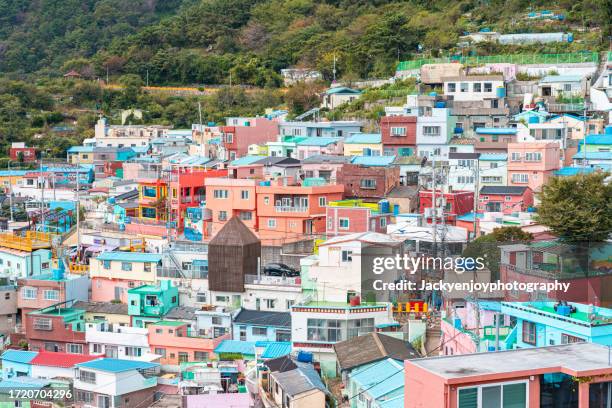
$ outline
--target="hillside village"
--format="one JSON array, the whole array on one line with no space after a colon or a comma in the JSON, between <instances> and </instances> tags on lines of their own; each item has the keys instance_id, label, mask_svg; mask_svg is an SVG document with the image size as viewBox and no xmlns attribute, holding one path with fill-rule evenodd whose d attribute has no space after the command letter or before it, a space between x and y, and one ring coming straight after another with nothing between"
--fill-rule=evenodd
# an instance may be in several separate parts
<instances>
[{"instance_id":1,"label":"hillside village","mask_svg":"<svg viewBox=\"0 0 612 408\"><path fill-rule=\"evenodd\" d=\"M612 250L610 243L612 144L612 52L531 53L400 60L392 78L374 81L337 80L316 95L316 104L298 115L273 105L252 116L225 117L221 124L202 117L189 128L145 122L138 106L122 112L121 124L101 114L82 144L69 147L61 160L23 141L10 144L6 169L1 170L0 267L1 399L0 406L300 408L348 407L357 408L612 407L610 348L612 344ZM422 267L409 274L414 282L551 284L554 291L503 289L490 291L396 290L374 299L363 288L373 254L394 257L484 258L486 267L455 271L442 267ZM549 194L562 185L559 202L571 214L592 198L604 203L596 215L607 237L569 240L551 220ZM486 30L462 35L461 42L497 41L503 44L574 41L567 33L505 34ZM316 83L324 76L316 68L294 68L281 71L285 85ZM568 184L596 182L597 186L576 201ZM79 70L69 70L62 81L84 81ZM32 391L16 405L13 390ZM568 220L569 227L582 227L581 220ZM559 282L571 285L566 292L554 286ZM538 13L528 18L559 18ZM169 92L205 92L186 88Z\"/></svg>"}]
</instances>

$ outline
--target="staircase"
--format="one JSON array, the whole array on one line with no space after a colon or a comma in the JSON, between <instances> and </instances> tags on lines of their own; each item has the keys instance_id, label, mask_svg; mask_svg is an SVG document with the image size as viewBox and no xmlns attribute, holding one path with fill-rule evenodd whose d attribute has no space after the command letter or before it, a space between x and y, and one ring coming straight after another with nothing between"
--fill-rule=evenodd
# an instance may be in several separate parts
<instances>
[{"instance_id":1,"label":"staircase","mask_svg":"<svg viewBox=\"0 0 612 408\"><path fill-rule=\"evenodd\" d=\"M440 316L437 314L431 316L431 320L427 324L425 339L426 339L424 346L425 352L427 357L436 356L440 354L441 346L441 337L442 339Z\"/></svg>"}]
</instances>

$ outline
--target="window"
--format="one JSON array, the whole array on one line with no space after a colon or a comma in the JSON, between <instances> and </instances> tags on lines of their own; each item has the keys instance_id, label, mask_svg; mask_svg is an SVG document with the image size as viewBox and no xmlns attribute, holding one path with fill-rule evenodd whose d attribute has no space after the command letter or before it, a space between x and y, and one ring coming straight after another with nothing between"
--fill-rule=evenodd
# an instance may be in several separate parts
<instances>
[{"instance_id":1,"label":"window","mask_svg":"<svg viewBox=\"0 0 612 408\"><path fill-rule=\"evenodd\" d=\"M274 299L265 299L267 309L273 309L275 308L276 300Z\"/></svg>"},{"instance_id":2,"label":"window","mask_svg":"<svg viewBox=\"0 0 612 408\"><path fill-rule=\"evenodd\" d=\"M83 345L81 344L76 344L68 343L66 346L66 351L67 353L76 354L83 354Z\"/></svg>"},{"instance_id":3,"label":"window","mask_svg":"<svg viewBox=\"0 0 612 408\"><path fill-rule=\"evenodd\" d=\"M387 224L387 219L385 217L381 217L380 220L380 226L381 228L385 228Z\"/></svg>"},{"instance_id":4,"label":"window","mask_svg":"<svg viewBox=\"0 0 612 408\"><path fill-rule=\"evenodd\" d=\"M10 300L11 298L11 294L10 292L6 292L5 295L5 300Z\"/></svg>"},{"instance_id":5,"label":"window","mask_svg":"<svg viewBox=\"0 0 612 408\"><path fill-rule=\"evenodd\" d=\"M512 197L510 196L505 196L505 201L512 201Z\"/></svg>"},{"instance_id":6,"label":"window","mask_svg":"<svg viewBox=\"0 0 612 408\"><path fill-rule=\"evenodd\" d=\"M240 214L240 219L245 221L249 221L252 220L252 212L248 211L241 211Z\"/></svg>"},{"instance_id":7,"label":"window","mask_svg":"<svg viewBox=\"0 0 612 408\"><path fill-rule=\"evenodd\" d=\"M365 319L348 320L348 339L366 334L374 331L374 318L369 318Z\"/></svg>"},{"instance_id":8,"label":"window","mask_svg":"<svg viewBox=\"0 0 612 408\"><path fill-rule=\"evenodd\" d=\"M459 167L463 167L472 168L474 165L474 160L471 160L461 159L459 160L458 161L458 165Z\"/></svg>"},{"instance_id":9,"label":"window","mask_svg":"<svg viewBox=\"0 0 612 408\"><path fill-rule=\"evenodd\" d=\"M473 84L473 92L478 93L482 92L482 84L478 82Z\"/></svg>"},{"instance_id":10,"label":"window","mask_svg":"<svg viewBox=\"0 0 612 408\"><path fill-rule=\"evenodd\" d=\"M569 344L576 343L585 342L585 340L581 338L566 334L562 334L561 337L561 344Z\"/></svg>"},{"instance_id":11,"label":"window","mask_svg":"<svg viewBox=\"0 0 612 408\"><path fill-rule=\"evenodd\" d=\"M57 290L45 290L44 293L44 299L47 300L52 300L56 301L59 300L60 296L59 291Z\"/></svg>"},{"instance_id":12,"label":"window","mask_svg":"<svg viewBox=\"0 0 612 408\"><path fill-rule=\"evenodd\" d=\"M469 83L463 82L460 85L460 91L463 93L469 92Z\"/></svg>"},{"instance_id":13,"label":"window","mask_svg":"<svg viewBox=\"0 0 612 408\"><path fill-rule=\"evenodd\" d=\"M536 324L532 322L524 321L523 320L522 327L522 338L523 342L532 345L536 345Z\"/></svg>"},{"instance_id":14,"label":"window","mask_svg":"<svg viewBox=\"0 0 612 408\"><path fill-rule=\"evenodd\" d=\"M449 83L447 83L447 92L452 93L456 92L456 84L451 82Z\"/></svg>"},{"instance_id":15,"label":"window","mask_svg":"<svg viewBox=\"0 0 612 408\"><path fill-rule=\"evenodd\" d=\"M439 136L441 132L441 130L440 126L424 126L423 129L423 135L426 136Z\"/></svg>"},{"instance_id":16,"label":"window","mask_svg":"<svg viewBox=\"0 0 612 408\"><path fill-rule=\"evenodd\" d=\"M350 224L350 220L347 218L339 218L339 222L338 220L340 230L341 229L349 229Z\"/></svg>"},{"instance_id":17,"label":"window","mask_svg":"<svg viewBox=\"0 0 612 408\"><path fill-rule=\"evenodd\" d=\"M23 287L21 292L23 300L24 299L36 299L37 295L37 289L35 288L27 287Z\"/></svg>"},{"instance_id":18,"label":"window","mask_svg":"<svg viewBox=\"0 0 612 408\"><path fill-rule=\"evenodd\" d=\"M48 269L49 267L49 262L44 262L41 264L41 268L44 269Z\"/></svg>"},{"instance_id":19,"label":"window","mask_svg":"<svg viewBox=\"0 0 612 408\"><path fill-rule=\"evenodd\" d=\"M111 406L111 401L110 396L104 395L98 395L98 408L110 408Z\"/></svg>"},{"instance_id":20,"label":"window","mask_svg":"<svg viewBox=\"0 0 612 408\"><path fill-rule=\"evenodd\" d=\"M528 183L529 179L529 175L524 173L514 173L516 174L512 174L512 182L515 183Z\"/></svg>"},{"instance_id":21,"label":"window","mask_svg":"<svg viewBox=\"0 0 612 408\"><path fill-rule=\"evenodd\" d=\"M92 392L77 390L75 390L75 397L77 402L81 402L89 404L93 402L93 396Z\"/></svg>"},{"instance_id":22,"label":"window","mask_svg":"<svg viewBox=\"0 0 612 408\"><path fill-rule=\"evenodd\" d=\"M34 329L37 330L45 330L49 331L52 330L52 320L48 318L38 318L34 320Z\"/></svg>"},{"instance_id":23,"label":"window","mask_svg":"<svg viewBox=\"0 0 612 408\"><path fill-rule=\"evenodd\" d=\"M493 169L498 168L498 163L494 162L493 162L491 163L490 164L490 168Z\"/></svg>"},{"instance_id":24,"label":"window","mask_svg":"<svg viewBox=\"0 0 612 408\"><path fill-rule=\"evenodd\" d=\"M374 179L362 179L360 183L361 188L364 189L375 189L376 187L376 180Z\"/></svg>"},{"instance_id":25,"label":"window","mask_svg":"<svg viewBox=\"0 0 612 408\"><path fill-rule=\"evenodd\" d=\"M216 302L225 303L227 303L229 301L229 297L227 296L216 296L215 299Z\"/></svg>"},{"instance_id":26,"label":"window","mask_svg":"<svg viewBox=\"0 0 612 408\"><path fill-rule=\"evenodd\" d=\"M47 351L54 352L58 352L59 350L57 343L49 342L45 342L44 345L44 350Z\"/></svg>"},{"instance_id":27,"label":"window","mask_svg":"<svg viewBox=\"0 0 612 408\"><path fill-rule=\"evenodd\" d=\"M247 190L241 190L241 199L245 200L248 199L249 199L249 191Z\"/></svg>"},{"instance_id":28,"label":"window","mask_svg":"<svg viewBox=\"0 0 612 408\"><path fill-rule=\"evenodd\" d=\"M219 211L218 216L218 220L221 221L226 221L227 219L227 212L225 211Z\"/></svg>"},{"instance_id":29,"label":"window","mask_svg":"<svg viewBox=\"0 0 612 408\"><path fill-rule=\"evenodd\" d=\"M517 382L515 383L489 384L476 387L463 388L459 388L458 393L458 408L523 408L527 406L527 382Z\"/></svg>"},{"instance_id":30,"label":"window","mask_svg":"<svg viewBox=\"0 0 612 408\"><path fill-rule=\"evenodd\" d=\"M229 133L227 134L226 135L226 142L229 143L233 143L233 134Z\"/></svg>"},{"instance_id":31,"label":"window","mask_svg":"<svg viewBox=\"0 0 612 408\"><path fill-rule=\"evenodd\" d=\"M474 182L474 177L472 176L458 176L457 179L458 184L473 184Z\"/></svg>"},{"instance_id":32,"label":"window","mask_svg":"<svg viewBox=\"0 0 612 408\"><path fill-rule=\"evenodd\" d=\"M276 228L276 219L268 219L268 228Z\"/></svg>"},{"instance_id":33,"label":"window","mask_svg":"<svg viewBox=\"0 0 612 408\"><path fill-rule=\"evenodd\" d=\"M206 293L204 293L198 292L196 295L196 302L200 303L204 303L207 302L207 298Z\"/></svg>"},{"instance_id":34,"label":"window","mask_svg":"<svg viewBox=\"0 0 612 408\"><path fill-rule=\"evenodd\" d=\"M103 353L102 348L102 344L99 344L95 343L93 344L92 345L92 352L97 354L98 353Z\"/></svg>"},{"instance_id":35,"label":"window","mask_svg":"<svg viewBox=\"0 0 612 408\"><path fill-rule=\"evenodd\" d=\"M525 161L530 161L534 162L537 161L541 161L541 153L537 152L529 152L525 154Z\"/></svg>"},{"instance_id":36,"label":"window","mask_svg":"<svg viewBox=\"0 0 612 408\"><path fill-rule=\"evenodd\" d=\"M485 82L484 85L484 92L488 93L492 92L492 83L490 82Z\"/></svg>"},{"instance_id":37,"label":"window","mask_svg":"<svg viewBox=\"0 0 612 408\"><path fill-rule=\"evenodd\" d=\"M521 161L521 153L519 152L512 152L511 156L511 160L514 161Z\"/></svg>"},{"instance_id":38,"label":"window","mask_svg":"<svg viewBox=\"0 0 612 408\"><path fill-rule=\"evenodd\" d=\"M348 250L343 250L341 254L342 258L342 262L352 262L352 251Z\"/></svg>"},{"instance_id":39,"label":"window","mask_svg":"<svg viewBox=\"0 0 612 408\"><path fill-rule=\"evenodd\" d=\"M79 380L83 382L91 384L95 384L96 382L96 373L94 372L79 370Z\"/></svg>"},{"instance_id":40,"label":"window","mask_svg":"<svg viewBox=\"0 0 612 408\"><path fill-rule=\"evenodd\" d=\"M194 360L197 361L207 361L208 359L208 352L200 351L194 351Z\"/></svg>"},{"instance_id":41,"label":"window","mask_svg":"<svg viewBox=\"0 0 612 408\"><path fill-rule=\"evenodd\" d=\"M103 263L103 268L107 270L109 270L111 267L111 261L109 260L104 260Z\"/></svg>"},{"instance_id":42,"label":"window","mask_svg":"<svg viewBox=\"0 0 612 408\"><path fill-rule=\"evenodd\" d=\"M178 352L178 360L179 364L188 362L189 358L189 356L187 352Z\"/></svg>"},{"instance_id":43,"label":"window","mask_svg":"<svg viewBox=\"0 0 612 408\"><path fill-rule=\"evenodd\" d=\"M228 190L214 190L213 194L214 198L221 199L227 199L228 197Z\"/></svg>"},{"instance_id":44,"label":"window","mask_svg":"<svg viewBox=\"0 0 612 408\"><path fill-rule=\"evenodd\" d=\"M126 347L125 350L125 355L131 357L140 357L142 354L142 349L139 347Z\"/></svg>"},{"instance_id":45,"label":"window","mask_svg":"<svg viewBox=\"0 0 612 408\"><path fill-rule=\"evenodd\" d=\"M267 334L267 328L263 327L253 327L252 330L252 334L255 336L266 336Z\"/></svg>"},{"instance_id":46,"label":"window","mask_svg":"<svg viewBox=\"0 0 612 408\"><path fill-rule=\"evenodd\" d=\"M152 264L150 263L144 263L143 268L144 266L144 272L151 272L152 270Z\"/></svg>"},{"instance_id":47,"label":"window","mask_svg":"<svg viewBox=\"0 0 612 408\"><path fill-rule=\"evenodd\" d=\"M572 89L571 84L564 84L563 87L564 92L571 92Z\"/></svg>"},{"instance_id":48,"label":"window","mask_svg":"<svg viewBox=\"0 0 612 408\"><path fill-rule=\"evenodd\" d=\"M132 269L132 263L130 262L122 262L122 270L125 271L131 271Z\"/></svg>"},{"instance_id":49,"label":"window","mask_svg":"<svg viewBox=\"0 0 612 408\"><path fill-rule=\"evenodd\" d=\"M307 319L307 339L310 341L333 342L343 341L342 340L341 320L313 319Z\"/></svg>"},{"instance_id":50,"label":"window","mask_svg":"<svg viewBox=\"0 0 612 408\"><path fill-rule=\"evenodd\" d=\"M264 205L269 205L269 198L270 197L266 196L264 198Z\"/></svg>"},{"instance_id":51,"label":"window","mask_svg":"<svg viewBox=\"0 0 612 408\"><path fill-rule=\"evenodd\" d=\"M326 197L319 197L319 206L322 207L326 206Z\"/></svg>"},{"instance_id":52,"label":"window","mask_svg":"<svg viewBox=\"0 0 612 408\"><path fill-rule=\"evenodd\" d=\"M391 127L391 133L390 131L391 136L406 136L406 128L404 127Z\"/></svg>"}]
</instances>

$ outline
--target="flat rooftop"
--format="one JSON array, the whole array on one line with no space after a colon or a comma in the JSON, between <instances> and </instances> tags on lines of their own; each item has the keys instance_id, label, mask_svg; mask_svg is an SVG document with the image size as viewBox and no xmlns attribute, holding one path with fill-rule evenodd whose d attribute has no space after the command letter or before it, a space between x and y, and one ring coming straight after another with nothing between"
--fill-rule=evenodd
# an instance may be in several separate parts
<instances>
[{"instance_id":1,"label":"flat rooftop","mask_svg":"<svg viewBox=\"0 0 612 408\"><path fill-rule=\"evenodd\" d=\"M459 383L472 377L484 377L507 376L513 373L517 376L559 372L563 372L570 375L578 376L595 375L601 372L611 373L612 369L608 360L608 348L602 345L590 343L577 343L573 344L494 352L416 359L407 361L406 373L410 372L410 365L414 364L445 379L450 383Z\"/></svg>"}]
</instances>

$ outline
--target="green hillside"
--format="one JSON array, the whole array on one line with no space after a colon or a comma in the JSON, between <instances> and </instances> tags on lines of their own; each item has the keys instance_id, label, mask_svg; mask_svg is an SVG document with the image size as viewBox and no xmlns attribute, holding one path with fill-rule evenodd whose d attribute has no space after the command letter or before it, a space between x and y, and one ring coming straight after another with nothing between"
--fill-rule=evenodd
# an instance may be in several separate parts
<instances>
[{"instance_id":1,"label":"green hillside","mask_svg":"<svg viewBox=\"0 0 612 408\"><path fill-rule=\"evenodd\" d=\"M280 84L279 70L291 66L313 67L322 71L327 80L331 78L334 55L337 60L338 76L350 78L381 77L392 73L397 61L414 57L420 44L425 56L435 57L456 52L457 39L464 31L476 31L484 27L505 32L546 31L576 31L577 41L569 47L565 44L532 48L488 46L470 51L475 53L556 52L556 48L577 50L607 48L611 8L610 0L555 1L501 0L424 1L346 0L140 0L0 0L0 72L17 78L35 74L58 76L73 68L86 77L105 76L117 77L129 73L149 78L152 84L211 84L228 83L231 72L234 83L262 86L276 86ZM526 22L524 17L528 11L546 9L565 14L565 21L540 23Z\"/></svg>"}]
</instances>

